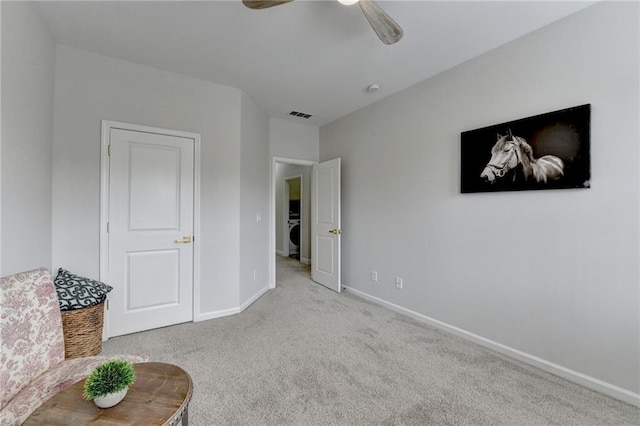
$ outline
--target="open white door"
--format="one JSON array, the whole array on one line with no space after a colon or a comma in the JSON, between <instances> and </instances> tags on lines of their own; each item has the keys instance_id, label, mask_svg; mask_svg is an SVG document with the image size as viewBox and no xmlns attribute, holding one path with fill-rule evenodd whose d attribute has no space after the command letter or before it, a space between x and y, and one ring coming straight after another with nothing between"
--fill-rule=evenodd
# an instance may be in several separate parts
<instances>
[{"instance_id":1,"label":"open white door","mask_svg":"<svg viewBox=\"0 0 640 426\"><path fill-rule=\"evenodd\" d=\"M340 184L340 157L326 162L318 163L313 166L312 185L312 213L311 218L312 224L311 228L312 238L312 280L337 292L341 292L341 267L340 263L341 249Z\"/></svg>"},{"instance_id":2,"label":"open white door","mask_svg":"<svg viewBox=\"0 0 640 426\"><path fill-rule=\"evenodd\" d=\"M109 296L109 336L116 336L193 320L193 289L194 181L194 138L123 129L111 128L109 133L110 155L109 170L108 253L107 282L114 287Z\"/></svg>"}]
</instances>

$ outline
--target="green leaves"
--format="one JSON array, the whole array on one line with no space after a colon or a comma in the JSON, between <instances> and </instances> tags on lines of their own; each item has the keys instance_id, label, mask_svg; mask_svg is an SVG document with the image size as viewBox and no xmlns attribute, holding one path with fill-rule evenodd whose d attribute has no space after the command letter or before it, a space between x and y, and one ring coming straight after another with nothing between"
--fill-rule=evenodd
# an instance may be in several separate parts
<instances>
[{"instance_id":1,"label":"green leaves","mask_svg":"<svg viewBox=\"0 0 640 426\"><path fill-rule=\"evenodd\" d=\"M104 363L96 368L86 379L84 389L83 395L86 399L91 400L97 397L112 393L121 391L130 385L135 382L135 372L131 363L121 360L112 360Z\"/></svg>"}]
</instances>

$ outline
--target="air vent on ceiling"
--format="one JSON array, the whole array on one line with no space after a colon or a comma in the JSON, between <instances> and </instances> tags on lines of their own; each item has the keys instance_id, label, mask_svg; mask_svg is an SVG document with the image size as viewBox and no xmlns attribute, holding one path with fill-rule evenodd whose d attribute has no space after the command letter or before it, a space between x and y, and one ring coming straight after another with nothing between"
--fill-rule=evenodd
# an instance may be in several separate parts
<instances>
[{"instance_id":1,"label":"air vent on ceiling","mask_svg":"<svg viewBox=\"0 0 640 426\"><path fill-rule=\"evenodd\" d=\"M303 118L308 119L313 116L310 114L296 111L292 111L288 114L290 115Z\"/></svg>"}]
</instances>

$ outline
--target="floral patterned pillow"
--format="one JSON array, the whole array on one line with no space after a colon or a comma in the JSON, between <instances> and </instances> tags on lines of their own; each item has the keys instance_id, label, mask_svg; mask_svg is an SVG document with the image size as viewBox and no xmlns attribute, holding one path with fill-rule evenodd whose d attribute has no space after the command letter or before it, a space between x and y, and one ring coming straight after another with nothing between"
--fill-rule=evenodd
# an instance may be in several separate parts
<instances>
[{"instance_id":1,"label":"floral patterned pillow","mask_svg":"<svg viewBox=\"0 0 640 426\"><path fill-rule=\"evenodd\" d=\"M102 303L105 299L108 292L112 290L112 287L104 283L73 274L64 269L60 268L54 281L61 311L75 310L92 306Z\"/></svg>"}]
</instances>

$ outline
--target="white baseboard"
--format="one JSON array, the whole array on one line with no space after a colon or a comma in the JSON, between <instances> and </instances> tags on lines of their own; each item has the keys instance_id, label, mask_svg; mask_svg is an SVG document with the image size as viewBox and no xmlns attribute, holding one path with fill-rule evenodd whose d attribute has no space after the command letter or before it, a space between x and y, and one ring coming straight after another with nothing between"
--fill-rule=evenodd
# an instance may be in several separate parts
<instances>
[{"instance_id":1,"label":"white baseboard","mask_svg":"<svg viewBox=\"0 0 640 426\"><path fill-rule=\"evenodd\" d=\"M260 290L252 297L243 303L239 308L239 312L241 312L245 310L246 309L268 291L271 289L268 285Z\"/></svg>"},{"instance_id":2,"label":"white baseboard","mask_svg":"<svg viewBox=\"0 0 640 426\"><path fill-rule=\"evenodd\" d=\"M267 286L258 291L257 293L238 307L223 310L207 312L208 313L200 313L194 318L194 322L198 322L212 319L224 317L237 314L242 312L246 309L268 291L271 287Z\"/></svg>"},{"instance_id":3,"label":"white baseboard","mask_svg":"<svg viewBox=\"0 0 640 426\"><path fill-rule=\"evenodd\" d=\"M355 295L371 302L407 316L459 337L531 365L550 373L635 406L640 408L640 394L621 388L617 386L592 377L507 346L443 322L418 313L352 288L344 286L344 288Z\"/></svg>"},{"instance_id":4,"label":"white baseboard","mask_svg":"<svg viewBox=\"0 0 640 426\"><path fill-rule=\"evenodd\" d=\"M285 256L284 251L280 250L276 250L276 254L283 257L286 257L286 254Z\"/></svg>"},{"instance_id":5,"label":"white baseboard","mask_svg":"<svg viewBox=\"0 0 640 426\"><path fill-rule=\"evenodd\" d=\"M194 322L198 322L212 319L224 317L236 314L242 311L237 307L235 308L227 309L223 310L207 312L198 314L194 320Z\"/></svg>"}]
</instances>

